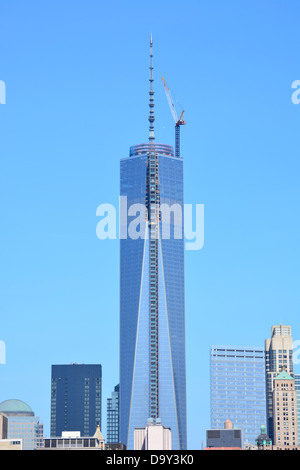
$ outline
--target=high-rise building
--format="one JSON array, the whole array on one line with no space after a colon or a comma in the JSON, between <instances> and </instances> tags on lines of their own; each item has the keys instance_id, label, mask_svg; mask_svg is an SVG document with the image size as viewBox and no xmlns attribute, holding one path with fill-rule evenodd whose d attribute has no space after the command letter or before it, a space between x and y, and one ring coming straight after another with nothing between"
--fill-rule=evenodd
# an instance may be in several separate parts
<instances>
[{"instance_id":1,"label":"high-rise building","mask_svg":"<svg viewBox=\"0 0 300 470\"><path fill-rule=\"evenodd\" d=\"M108 444L119 443L119 389L119 385L115 386L110 398L107 399L107 437L106 439Z\"/></svg>"},{"instance_id":2,"label":"high-rise building","mask_svg":"<svg viewBox=\"0 0 300 470\"><path fill-rule=\"evenodd\" d=\"M297 413L298 431L298 444L300 447L300 374L296 374L294 375L295 381L295 385L297 404Z\"/></svg>"},{"instance_id":3,"label":"high-rise building","mask_svg":"<svg viewBox=\"0 0 300 470\"><path fill-rule=\"evenodd\" d=\"M265 356L263 348L224 346L212 346L210 354L210 378L211 382L210 386L211 414L211 429L221 429L225 421L230 420L237 427L243 429L245 442L254 444L261 426L266 424L265 374Z\"/></svg>"},{"instance_id":4,"label":"high-rise building","mask_svg":"<svg viewBox=\"0 0 300 470\"><path fill-rule=\"evenodd\" d=\"M282 446L286 448L294 448L298 446L298 434L297 411L297 401L295 387L295 380L284 370L274 379L273 394L273 424L274 446Z\"/></svg>"},{"instance_id":5,"label":"high-rise building","mask_svg":"<svg viewBox=\"0 0 300 470\"><path fill-rule=\"evenodd\" d=\"M71 431L80 432L82 436L93 436L97 427L101 425L101 400L102 378L102 366L99 364L71 364L67 365L52 365L51 396L51 427L50 432L53 437L61 436L63 431Z\"/></svg>"},{"instance_id":6,"label":"high-rise building","mask_svg":"<svg viewBox=\"0 0 300 470\"><path fill-rule=\"evenodd\" d=\"M270 439L274 442L273 429L273 386L275 377L285 368L286 372L292 376L293 376L293 342L291 334L291 327L283 325L271 326L271 338L265 340L266 370L266 389L267 411L267 428Z\"/></svg>"},{"instance_id":7,"label":"high-rise building","mask_svg":"<svg viewBox=\"0 0 300 470\"><path fill-rule=\"evenodd\" d=\"M134 428L145 428L149 419L160 419L163 426L170 429L172 434L172 449L186 449L187 444L186 429L186 376L185 353L185 303L184 280L183 179L183 158L174 155L173 147L163 144L155 143L154 132L154 105L152 51L152 37L150 43L150 89L149 142L131 147L128 158L122 159L120 165L120 193L122 200L127 202L125 214L121 212L120 223L120 441L129 449L134 449ZM137 225L136 216L138 212L140 217ZM139 233L135 231L138 224Z\"/></svg>"},{"instance_id":8,"label":"high-rise building","mask_svg":"<svg viewBox=\"0 0 300 470\"><path fill-rule=\"evenodd\" d=\"M43 425L40 421L40 418L36 416L30 406L21 400L13 399L9 399L0 403L0 412L4 414L7 418L7 440L21 440L22 444L21 446L23 450L39 450L42 445L43 437Z\"/></svg>"}]
</instances>

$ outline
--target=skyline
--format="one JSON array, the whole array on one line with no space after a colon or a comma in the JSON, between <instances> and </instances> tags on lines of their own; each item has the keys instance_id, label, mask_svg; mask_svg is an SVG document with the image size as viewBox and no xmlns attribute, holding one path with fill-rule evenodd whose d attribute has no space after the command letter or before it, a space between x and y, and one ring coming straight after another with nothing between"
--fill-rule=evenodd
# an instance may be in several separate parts
<instances>
[{"instance_id":1,"label":"skyline","mask_svg":"<svg viewBox=\"0 0 300 470\"><path fill-rule=\"evenodd\" d=\"M0 402L13 397L25 401L44 422L46 435L50 420L50 387L51 365L76 362L103 364L103 425L105 431L106 401L118 381L119 257L118 240L101 241L96 236L96 209L103 201L117 205L119 193L119 158L127 156L130 145L147 139L148 45L151 30L155 44L156 139L174 145L174 128L160 76L165 76L175 101L183 103L187 124L181 132L181 152L185 160L185 202L205 204L205 242L202 250L186 253L186 324L188 447L199 448L209 424L209 351L212 344L233 344L237 346L262 346L270 334L271 326L282 323L291 326L293 340L300 340L299 327L299 119L300 107L292 103L292 83L300 77L300 72L295 50L298 39L297 3L292 1L289 11L277 2L244 2L244 9L236 2L191 2L183 9L178 1L162 6L155 0L151 10L137 2L129 2L126 9L119 1L105 6L96 2L52 2L51 8L36 1L3 3L1 14L3 21L0 36L3 47L0 76L6 85L6 105L0 105L1 163L1 327L0 338L6 344L6 364L0 364ZM203 405L196 417L193 411L199 400ZM194 436L200 425L200 437Z\"/></svg>"}]
</instances>

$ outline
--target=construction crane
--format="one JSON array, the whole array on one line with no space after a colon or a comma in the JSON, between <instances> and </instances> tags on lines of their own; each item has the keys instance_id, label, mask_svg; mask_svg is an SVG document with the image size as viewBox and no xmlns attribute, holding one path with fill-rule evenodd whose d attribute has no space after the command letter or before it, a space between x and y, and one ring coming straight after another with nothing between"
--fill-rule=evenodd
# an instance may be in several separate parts
<instances>
[{"instance_id":1,"label":"construction crane","mask_svg":"<svg viewBox=\"0 0 300 470\"><path fill-rule=\"evenodd\" d=\"M175 155L176 157L180 157L180 127L181 125L185 125L186 123L184 119L184 110L183 110L178 118L174 104L171 95L170 91L166 83L164 78L162 76L162 79L164 83L164 87L167 98L171 112L175 122Z\"/></svg>"}]
</instances>

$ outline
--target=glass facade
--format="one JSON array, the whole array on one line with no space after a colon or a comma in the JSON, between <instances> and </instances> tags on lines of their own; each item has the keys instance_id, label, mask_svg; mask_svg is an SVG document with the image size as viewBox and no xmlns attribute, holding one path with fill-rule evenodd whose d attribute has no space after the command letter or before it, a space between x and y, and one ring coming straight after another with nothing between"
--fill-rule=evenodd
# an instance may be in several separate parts
<instances>
[{"instance_id":1,"label":"glass facade","mask_svg":"<svg viewBox=\"0 0 300 470\"><path fill-rule=\"evenodd\" d=\"M43 435L43 425L39 423L39 418L32 416L8 416L8 439L13 439L22 438L22 450L35 450L40 449L42 445Z\"/></svg>"},{"instance_id":2,"label":"glass facade","mask_svg":"<svg viewBox=\"0 0 300 470\"><path fill-rule=\"evenodd\" d=\"M134 429L138 427L145 428L149 418L160 418L163 426L171 428L172 436L172 449L186 449L186 393L185 360L185 323L183 197L183 159L174 157L172 146L161 144L144 144L131 147L129 158L121 159L120 170L120 195L127 198L128 217L120 223L121 232L127 236L120 239L120 440L129 449L133 449ZM139 204L146 208L140 224L140 237L130 237L130 228L136 218L136 214L130 215L130 209L133 204ZM177 219L172 211L172 206L180 209L181 219ZM162 209L171 209L170 218L162 215Z\"/></svg>"},{"instance_id":3,"label":"glass facade","mask_svg":"<svg viewBox=\"0 0 300 470\"><path fill-rule=\"evenodd\" d=\"M211 409L211 428L218 429L223 428L225 421L229 420L238 428L243 428L245 442L254 444L262 425L266 425L266 402L265 379L265 352L263 348L240 347L224 346L213 346L210 353Z\"/></svg>"},{"instance_id":4,"label":"glass facade","mask_svg":"<svg viewBox=\"0 0 300 470\"><path fill-rule=\"evenodd\" d=\"M64 431L79 431L82 436L93 436L98 425L101 427L101 400L102 378L102 365L71 364L69 365L53 365L52 370L51 393L51 437L60 437Z\"/></svg>"},{"instance_id":5,"label":"glass facade","mask_svg":"<svg viewBox=\"0 0 300 470\"><path fill-rule=\"evenodd\" d=\"M119 389L119 385L116 385L111 395L111 398L107 398L107 435L106 442L110 444L111 443L119 443Z\"/></svg>"}]
</instances>

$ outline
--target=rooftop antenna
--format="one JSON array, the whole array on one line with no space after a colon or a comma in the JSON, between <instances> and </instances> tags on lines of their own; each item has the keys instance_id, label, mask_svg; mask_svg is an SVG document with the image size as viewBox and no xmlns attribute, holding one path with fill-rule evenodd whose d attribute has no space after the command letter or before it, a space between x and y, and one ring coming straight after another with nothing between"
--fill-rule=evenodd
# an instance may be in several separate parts
<instances>
[{"instance_id":1,"label":"rooftop antenna","mask_svg":"<svg viewBox=\"0 0 300 470\"><path fill-rule=\"evenodd\" d=\"M152 34L151 32L150 43L150 77L149 81L150 81L149 102L149 108L150 110L148 119L150 124L149 127L149 143L153 143L155 139L154 132L154 123L155 119L154 112L154 101L153 80L154 82L153 75L153 58L152 47L153 43L152 38Z\"/></svg>"}]
</instances>

